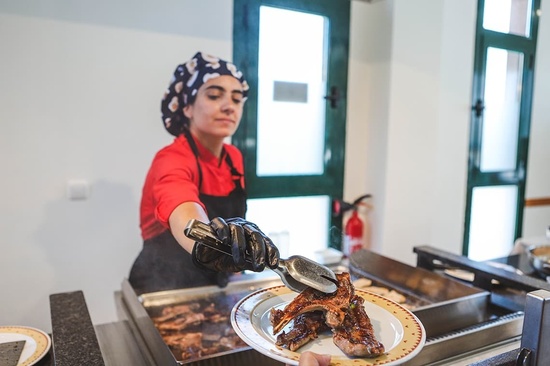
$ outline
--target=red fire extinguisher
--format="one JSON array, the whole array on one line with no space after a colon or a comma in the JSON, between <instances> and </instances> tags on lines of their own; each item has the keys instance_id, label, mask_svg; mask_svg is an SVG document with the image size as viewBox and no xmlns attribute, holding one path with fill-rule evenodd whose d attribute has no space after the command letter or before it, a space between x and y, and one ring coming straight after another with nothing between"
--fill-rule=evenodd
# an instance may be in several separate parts
<instances>
[{"instance_id":1,"label":"red fire extinguisher","mask_svg":"<svg viewBox=\"0 0 550 366\"><path fill-rule=\"evenodd\" d=\"M352 253L359 250L363 247L363 238L364 226L363 221L359 218L358 213L357 207L354 207L351 217L348 220L345 226L344 241L344 254L348 256Z\"/></svg>"},{"instance_id":2,"label":"red fire extinguisher","mask_svg":"<svg viewBox=\"0 0 550 366\"><path fill-rule=\"evenodd\" d=\"M354 210L345 225L343 238L342 249L343 253L347 256L356 251L368 246L369 243L364 243L365 238L364 234L366 227L358 212L359 207L364 205L362 201L373 196L369 194L358 197L352 204L342 201L335 201L333 205L333 213L337 216L341 216L345 211Z\"/></svg>"}]
</instances>

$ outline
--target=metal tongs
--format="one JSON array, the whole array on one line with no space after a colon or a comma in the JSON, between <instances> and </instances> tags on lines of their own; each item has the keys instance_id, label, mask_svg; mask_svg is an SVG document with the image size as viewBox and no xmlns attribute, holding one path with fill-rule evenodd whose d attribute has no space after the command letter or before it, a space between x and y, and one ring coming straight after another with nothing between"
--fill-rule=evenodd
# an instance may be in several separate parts
<instances>
[{"instance_id":1,"label":"metal tongs","mask_svg":"<svg viewBox=\"0 0 550 366\"><path fill-rule=\"evenodd\" d=\"M326 293L334 293L337 289L337 281L334 272L328 268L314 261L302 256L294 255L286 259L279 259L278 267L272 270L278 274L285 285L293 291L300 292L309 287L313 288ZM184 230L184 234L190 238L201 244L225 254L232 256L231 248L223 243L216 235L210 226L196 219L191 219Z\"/></svg>"}]
</instances>

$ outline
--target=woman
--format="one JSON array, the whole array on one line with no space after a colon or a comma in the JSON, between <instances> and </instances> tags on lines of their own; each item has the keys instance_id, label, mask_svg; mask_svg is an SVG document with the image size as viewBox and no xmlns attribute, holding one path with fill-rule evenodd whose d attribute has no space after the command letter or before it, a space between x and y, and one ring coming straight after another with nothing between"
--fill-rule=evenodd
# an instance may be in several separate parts
<instances>
[{"instance_id":1,"label":"woman","mask_svg":"<svg viewBox=\"0 0 550 366\"><path fill-rule=\"evenodd\" d=\"M277 266L279 254L277 249L255 224L245 221L246 201L242 155L236 147L223 141L234 134L239 125L249 88L242 74L232 63L199 52L191 60L177 67L161 103L162 119L166 130L175 136L173 143L160 150L154 158L144 184L140 212L140 224L144 245L131 270L129 281L138 293L216 284L223 287L227 284L229 272L236 272L246 269L261 271L267 266L273 268ZM197 219L209 223L219 238L232 249L233 256L227 256L202 245L196 244L184 235L184 229L190 219Z\"/></svg>"}]
</instances>

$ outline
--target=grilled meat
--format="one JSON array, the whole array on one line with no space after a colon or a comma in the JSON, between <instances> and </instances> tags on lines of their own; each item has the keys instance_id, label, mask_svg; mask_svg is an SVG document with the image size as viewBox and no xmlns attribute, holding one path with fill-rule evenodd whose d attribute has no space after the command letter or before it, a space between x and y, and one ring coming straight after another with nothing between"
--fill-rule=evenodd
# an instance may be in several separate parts
<instances>
[{"instance_id":1,"label":"grilled meat","mask_svg":"<svg viewBox=\"0 0 550 366\"><path fill-rule=\"evenodd\" d=\"M185 316L188 314L193 314L197 312L200 307L200 303L191 303L193 304L188 304L169 306L163 309L161 315L152 319L156 323L161 323L169 321L179 317Z\"/></svg>"},{"instance_id":2,"label":"grilled meat","mask_svg":"<svg viewBox=\"0 0 550 366\"><path fill-rule=\"evenodd\" d=\"M373 327L363 305L364 301L362 297L355 295L350 303L349 309L346 314L344 321L341 327L333 329L333 341L346 355L354 357L377 357L385 352L384 345L375 338Z\"/></svg>"},{"instance_id":3,"label":"grilled meat","mask_svg":"<svg viewBox=\"0 0 550 366\"><path fill-rule=\"evenodd\" d=\"M236 300L223 296L223 297L200 300L165 307L151 315L153 321L157 329L177 360L191 360L222 352L243 348L247 346L234 331L229 322L230 309ZM246 294L237 294L238 299Z\"/></svg>"},{"instance_id":4,"label":"grilled meat","mask_svg":"<svg viewBox=\"0 0 550 366\"><path fill-rule=\"evenodd\" d=\"M186 354L195 353L199 352L202 346L202 333L188 333L186 334L180 334L168 336L163 336L164 340L169 347L177 348L181 354Z\"/></svg>"},{"instance_id":5,"label":"grilled meat","mask_svg":"<svg viewBox=\"0 0 550 366\"><path fill-rule=\"evenodd\" d=\"M157 322L157 327L159 331L164 332L175 331L175 332L200 325L205 319L204 314L198 313L186 313L184 315L172 318L168 320L161 322Z\"/></svg>"},{"instance_id":6,"label":"grilled meat","mask_svg":"<svg viewBox=\"0 0 550 366\"><path fill-rule=\"evenodd\" d=\"M289 333L283 332L277 338L276 345L295 350L313 339L327 327L332 329L334 343L347 355L351 357L377 357L385 352L384 346L375 337L372 324L364 308L364 299L356 295L348 272L335 275L339 283L336 293L328 294L309 288L303 291L282 310L272 309L270 315L270 320L273 327L273 334L277 334L294 319L293 325Z\"/></svg>"},{"instance_id":7,"label":"grilled meat","mask_svg":"<svg viewBox=\"0 0 550 366\"><path fill-rule=\"evenodd\" d=\"M323 312L319 311L313 311L315 312L304 313L295 318L292 329L287 333L284 331L280 334L277 337L276 345L287 348L294 351L310 341L318 337L319 333L330 330L330 328L326 324Z\"/></svg>"},{"instance_id":8,"label":"grilled meat","mask_svg":"<svg viewBox=\"0 0 550 366\"><path fill-rule=\"evenodd\" d=\"M343 321L349 304L354 292L350 279L349 273L345 272L336 275L339 284L336 292L332 294L327 294L309 287L303 291L290 303L286 306L284 310L272 309L270 315L271 324L273 325L273 334L278 334L288 323L301 314L314 311L321 310L325 313L326 322L331 328L338 327Z\"/></svg>"}]
</instances>

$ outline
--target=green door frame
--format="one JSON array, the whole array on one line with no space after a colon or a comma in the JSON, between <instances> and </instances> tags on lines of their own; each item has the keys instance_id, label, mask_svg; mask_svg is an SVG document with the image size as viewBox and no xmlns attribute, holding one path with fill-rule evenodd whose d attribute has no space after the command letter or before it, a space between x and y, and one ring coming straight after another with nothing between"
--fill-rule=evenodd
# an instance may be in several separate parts
<instances>
[{"instance_id":1,"label":"green door frame","mask_svg":"<svg viewBox=\"0 0 550 366\"><path fill-rule=\"evenodd\" d=\"M534 68L538 28L538 17L535 10L540 8L540 0L534 0L532 4L530 38L509 34L483 29L484 6L485 0L479 0L476 27L476 38L472 102L471 129L470 133L468 171L467 195L463 245L463 254L468 256L473 191L475 187L491 186L514 185L518 187L518 196L516 208L515 239L521 236L523 221L523 211L525 200L525 192L530 128L534 81ZM522 79L522 94L520 108L516 166L514 170L510 171L482 172L480 168L481 154L483 111L476 112L476 104L483 105L486 61L488 47L492 47L524 53L524 59Z\"/></svg>"},{"instance_id":2,"label":"green door frame","mask_svg":"<svg viewBox=\"0 0 550 366\"><path fill-rule=\"evenodd\" d=\"M246 169L247 190L249 198L258 198L326 195L340 199L343 194L343 184L345 153L346 111L346 100L348 65L350 3L347 1L339 2L331 0L305 1L287 0L234 0L233 59L242 69L250 86L250 90L241 125L231 141L243 151ZM327 79L328 87L337 87L340 95L340 102L338 108L331 108L328 102L326 109L325 159L324 174L313 176L281 176L259 177L256 174L257 111L259 28L259 10L261 5L270 6L299 11L305 11L329 17L330 21L329 52L329 63Z\"/></svg>"}]
</instances>

